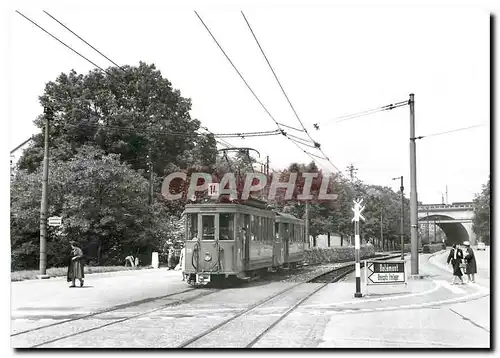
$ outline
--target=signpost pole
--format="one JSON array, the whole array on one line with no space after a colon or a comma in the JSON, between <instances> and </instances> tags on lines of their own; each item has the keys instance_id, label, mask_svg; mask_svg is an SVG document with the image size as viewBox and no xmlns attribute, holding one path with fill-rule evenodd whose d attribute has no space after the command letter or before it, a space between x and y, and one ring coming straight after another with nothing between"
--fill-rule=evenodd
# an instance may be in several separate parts
<instances>
[{"instance_id":1,"label":"signpost pole","mask_svg":"<svg viewBox=\"0 0 500 358\"><path fill-rule=\"evenodd\" d=\"M362 297L361 289L360 274L360 244L359 225L359 221L355 221L355 256L356 264L355 262L356 278L356 288L355 297Z\"/></svg>"},{"instance_id":2,"label":"signpost pole","mask_svg":"<svg viewBox=\"0 0 500 358\"><path fill-rule=\"evenodd\" d=\"M414 94L410 94L409 104L410 106L410 185L411 189L410 196L410 220L411 228L410 226L411 240L411 275L419 275L419 265L418 248L419 244L418 235L418 224L417 209L418 205L417 186L416 182L417 178L416 171L416 147L415 128L415 112L414 108L415 104L414 98Z\"/></svg>"},{"instance_id":3,"label":"signpost pole","mask_svg":"<svg viewBox=\"0 0 500 358\"><path fill-rule=\"evenodd\" d=\"M364 207L361 207L361 203L363 199L358 200L360 201L354 201L354 208L352 209L354 213L354 217L352 220L355 224L355 261L356 283L356 291L353 297L362 297L361 289L361 285L360 258L360 242L359 221L360 217L363 221L364 219L360 212L364 210Z\"/></svg>"}]
</instances>

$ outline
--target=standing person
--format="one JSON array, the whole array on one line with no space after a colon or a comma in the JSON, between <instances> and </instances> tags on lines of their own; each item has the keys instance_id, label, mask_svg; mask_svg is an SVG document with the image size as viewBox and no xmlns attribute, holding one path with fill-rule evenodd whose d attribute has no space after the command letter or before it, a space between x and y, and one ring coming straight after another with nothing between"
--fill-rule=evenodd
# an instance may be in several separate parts
<instances>
[{"instance_id":1,"label":"standing person","mask_svg":"<svg viewBox=\"0 0 500 358\"><path fill-rule=\"evenodd\" d=\"M168 251L168 264L169 270L172 269L176 268L175 267L174 258L175 260L175 251L173 247L174 246L171 246Z\"/></svg>"},{"instance_id":2,"label":"standing person","mask_svg":"<svg viewBox=\"0 0 500 358\"><path fill-rule=\"evenodd\" d=\"M467 240L464 244L466 248L465 257L464 257L466 265L465 272L468 278L468 282L475 283L474 275L477 273L477 267L474 252L470 246L470 244Z\"/></svg>"},{"instance_id":3,"label":"standing person","mask_svg":"<svg viewBox=\"0 0 500 358\"><path fill-rule=\"evenodd\" d=\"M451 250L447 260L447 264L451 262L453 269L453 275L452 284L455 284L455 278L457 277L459 280L461 284L463 284L462 275L463 275L461 270L460 267L461 261L462 263L463 255L462 250L455 244L453 244L453 248Z\"/></svg>"},{"instance_id":4,"label":"standing person","mask_svg":"<svg viewBox=\"0 0 500 358\"><path fill-rule=\"evenodd\" d=\"M180 255L179 262L178 266L182 273L182 281L185 281L184 270L185 272L185 252L186 248L182 244Z\"/></svg>"},{"instance_id":5,"label":"standing person","mask_svg":"<svg viewBox=\"0 0 500 358\"><path fill-rule=\"evenodd\" d=\"M68 268L67 278L68 282L72 282L71 288L76 287L75 282L76 279L79 279L80 283L80 287L83 287L84 283L84 273L83 252L77 245L76 241L70 241L71 249L71 253Z\"/></svg>"}]
</instances>

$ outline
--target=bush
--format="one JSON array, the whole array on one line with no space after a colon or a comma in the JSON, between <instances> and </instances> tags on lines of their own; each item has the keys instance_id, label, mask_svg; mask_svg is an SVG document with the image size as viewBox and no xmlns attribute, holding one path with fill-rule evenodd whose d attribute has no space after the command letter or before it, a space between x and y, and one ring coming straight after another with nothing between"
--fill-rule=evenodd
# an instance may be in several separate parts
<instances>
[{"instance_id":1,"label":"bush","mask_svg":"<svg viewBox=\"0 0 500 358\"><path fill-rule=\"evenodd\" d=\"M353 261L355 260L355 247L335 247L326 249L320 248L313 248L305 251L305 255L304 262L310 265L320 263L333 263ZM375 256L375 249L373 245L366 246L361 246L360 251L360 257L361 259Z\"/></svg>"},{"instance_id":2,"label":"bush","mask_svg":"<svg viewBox=\"0 0 500 358\"><path fill-rule=\"evenodd\" d=\"M433 244L430 244L424 245L423 249L423 253L434 253L442 250L446 248L447 247L442 247L445 245L442 243L437 243Z\"/></svg>"}]
</instances>

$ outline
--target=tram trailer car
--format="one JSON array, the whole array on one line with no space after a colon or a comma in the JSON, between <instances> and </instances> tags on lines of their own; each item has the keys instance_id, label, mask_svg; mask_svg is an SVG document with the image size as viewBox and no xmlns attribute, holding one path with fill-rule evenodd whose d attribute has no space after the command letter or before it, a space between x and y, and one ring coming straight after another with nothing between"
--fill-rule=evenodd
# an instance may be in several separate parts
<instances>
[{"instance_id":1,"label":"tram trailer car","mask_svg":"<svg viewBox=\"0 0 500 358\"><path fill-rule=\"evenodd\" d=\"M185 267L183 273L186 277L189 284L205 284L209 282L220 281L231 278L247 279L271 268L278 268L284 266L294 267L299 262L303 260L305 247L305 238L304 221L288 214L278 213L265 209L262 204L241 204L213 203L187 204L185 209L186 221L186 240Z\"/></svg>"}]
</instances>

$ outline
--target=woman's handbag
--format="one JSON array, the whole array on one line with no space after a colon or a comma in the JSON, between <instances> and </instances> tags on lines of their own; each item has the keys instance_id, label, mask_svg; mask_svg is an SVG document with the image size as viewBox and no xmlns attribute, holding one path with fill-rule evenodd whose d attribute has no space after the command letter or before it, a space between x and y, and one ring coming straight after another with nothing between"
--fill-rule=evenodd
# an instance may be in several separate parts
<instances>
[{"instance_id":1,"label":"woman's handbag","mask_svg":"<svg viewBox=\"0 0 500 358\"><path fill-rule=\"evenodd\" d=\"M462 263L458 266L462 269L466 269L467 266L466 263Z\"/></svg>"}]
</instances>

